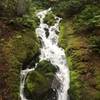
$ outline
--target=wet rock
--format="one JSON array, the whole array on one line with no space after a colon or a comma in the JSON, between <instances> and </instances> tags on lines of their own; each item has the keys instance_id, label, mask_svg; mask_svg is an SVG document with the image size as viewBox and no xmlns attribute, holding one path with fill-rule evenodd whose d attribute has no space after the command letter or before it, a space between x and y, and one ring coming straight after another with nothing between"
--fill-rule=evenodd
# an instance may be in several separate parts
<instances>
[{"instance_id":1,"label":"wet rock","mask_svg":"<svg viewBox=\"0 0 100 100\"><path fill-rule=\"evenodd\" d=\"M59 79L56 75L55 78L53 80L52 84L52 88L56 90L59 89L61 84Z\"/></svg>"},{"instance_id":2,"label":"wet rock","mask_svg":"<svg viewBox=\"0 0 100 100\"><path fill-rule=\"evenodd\" d=\"M56 89L51 89L53 88L49 89L47 93L47 98L46 96L45 100L57 100L58 98L58 94ZM44 100L44 99L43 98L43 100Z\"/></svg>"},{"instance_id":3,"label":"wet rock","mask_svg":"<svg viewBox=\"0 0 100 100\"><path fill-rule=\"evenodd\" d=\"M29 58L28 57L24 60L23 64L22 69L23 70L27 68L32 68L34 66L35 67L36 62L40 61L39 60L39 58L40 52L38 50L37 52L34 56L33 54L33 57Z\"/></svg>"},{"instance_id":4,"label":"wet rock","mask_svg":"<svg viewBox=\"0 0 100 100\"><path fill-rule=\"evenodd\" d=\"M49 34L49 30L47 29L45 29L46 33L46 37L48 38Z\"/></svg>"}]
</instances>

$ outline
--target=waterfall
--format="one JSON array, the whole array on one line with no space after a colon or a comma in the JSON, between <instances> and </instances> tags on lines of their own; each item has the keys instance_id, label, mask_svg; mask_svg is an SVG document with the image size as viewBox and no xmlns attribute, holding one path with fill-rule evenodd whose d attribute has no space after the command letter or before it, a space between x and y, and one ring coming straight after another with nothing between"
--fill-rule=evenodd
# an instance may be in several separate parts
<instances>
[{"instance_id":1,"label":"waterfall","mask_svg":"<svg viewBox=\"0 0 100 100\"><path fill-rule=\"evenodd\" d=\"M40 20L40 24L38 28L36 28L36 32L38 37L39 37L42 44L42 48L40 48L41 53L40 57L40 61L45 60L50 61L53 65L58 67L59 69L59 70L56 74L56 75L59 79L61 86L57 89L58 95L58 100L68 100L68 94L67 92L69 88L69 72L68 67L66 61L65 52L64 54L64 49L62 49L62 48L58 46L58 40L59 36L58 36L57 32L59 32L59 24L61 20L61 18L55 16L55 20L56 20L55 24L52 26L50 26L45 23L44 24L44 19L46 15L47 15L50 10L51 12L51 8L47 9L49 10L40 11L42 12L37 13L37 16ZM27 68L27 69L21 71L21 79L20 92L21 100L27 100L24 95L23 93L24 89L25 80L28 73L31 71L35 70L34 68L30 69ZM47 28L49 34L47 37L46 34L46 30Z\"/></svg>"}]
</instances>

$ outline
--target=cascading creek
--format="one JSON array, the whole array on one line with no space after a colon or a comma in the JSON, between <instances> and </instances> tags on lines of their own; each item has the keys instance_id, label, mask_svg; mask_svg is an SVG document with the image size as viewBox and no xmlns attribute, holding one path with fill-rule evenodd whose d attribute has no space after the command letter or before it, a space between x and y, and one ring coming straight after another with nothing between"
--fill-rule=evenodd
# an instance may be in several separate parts
<instances>
[{"instance_id":1,"label":"cascading creek","mask_svg":"<svg viewBox=\"0 0 100 100\"><path fill-rule=\"evenodd\" d=\"M58 96L58 100L68 100L68 94L67 92L69 88L69 71L67 66L66 59L64 51L64 49L62 49L62 48L58 46L58 40L59 36L58 36L57 32L59 32L59 24L61 20L61 18L55 16L55 20L56 20L55 24L52 26L47 25L49 24L44 23L44 19L46 15L47 15L50 10L51 12L51 7L50 9L42 11L38 13L37 12L37 16L40 20L40 24L38 28L36 28L36 31L37 35L40 39L42 46L40 49L41 53L39 57L40 58L39 62L43 60L45 60L50 61L52 65L57 66L59 69L56 74L56 76L59 80L60 86L61 87L57 88ZM34 68L30 68L32 69L27 68L27 69L21 71L21 75L20 90L20 94L21 100L27 100L25 96L24 95L24 87L27 74L32 71L36 69ZM48 37L46 34L46 30L48 30ZM36 63L36 65L35 68L37 65Z\"/></svg>"}]
</instances>

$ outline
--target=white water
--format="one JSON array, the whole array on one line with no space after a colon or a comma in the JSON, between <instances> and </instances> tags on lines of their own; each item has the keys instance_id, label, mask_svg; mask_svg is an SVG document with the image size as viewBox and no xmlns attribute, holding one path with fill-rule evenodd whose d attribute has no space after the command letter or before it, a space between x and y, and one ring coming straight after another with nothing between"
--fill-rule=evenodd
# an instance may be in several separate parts
<instances>
[{"instance_id":1,"label":"white water","mask_svg":"<svg viewBox=\"0 0 100 100\"><path fill-rule=\"evenodd\" d=\"M37 16L40 20L40 24L38 28L36 28L36 30L37 36L41 38L42 48L39 50L41 50L40 61L45 60L46 60L50 61L53 65L58 66L59 70L56 74L59 79L61 86L57 91L58 93L58 100L68 100L68 96L67 92L69 88L69 71L66 63L66 59L64 51L61 47L58 46L58 38L59 38L58 34L55 33L58 32L59 32L59 24L61 20L61 18L55 16L56 24L55 22L54 26L50 26L45 23L44 24L44 19L46 15L50 10L51 12L51 9L47 9L49 10L45 10L38 13ZM22 70L21 74L21 78L20 93L21 100L27 100L24 95L23 93L24 89L25 79L27 75L30 71L35 70L33 67L32 69L28 69ZM49 33L48 37L46 37L46 30L44 29L47 29Z\"/></svg>"}]
</instances>

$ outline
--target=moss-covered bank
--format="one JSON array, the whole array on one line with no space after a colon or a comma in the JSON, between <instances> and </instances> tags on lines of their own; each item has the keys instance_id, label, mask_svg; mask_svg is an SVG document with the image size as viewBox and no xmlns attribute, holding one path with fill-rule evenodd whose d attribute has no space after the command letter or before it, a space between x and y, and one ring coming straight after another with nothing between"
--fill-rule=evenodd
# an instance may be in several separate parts
<instances>
[{"instance_id":1,"label":"moss-covered bank","mask_svg":"<svg viewBox=\"0 0 100 100\"><path fill-rule=\"evenodd\" d=\"M100 98L100 84L99 86L100 80L100 64L99 59L100 61L100 56L99 51L100 51L98 43L100 43L99 41L100 39L100 30L98 29L94 29L94 30L91 34L91 31L87 31L84 33L83 31L79 33L78 33L74 27L75 27L75 24L73 19L69 20L65 20L62 23L60 29L61 31L59 41L59 45L65 49L67 60L70 71L70 87L69 91L70 99L73 100L99 100Z\"/></svg>"},{"instance_id":2,"label":"moss-covered bank","mask_svg":"<svg viewBox=\"0 0 100 100\"><path fill-rule=\"evenodd\" d=\"M0 99L3 100L19 100L19 94L20 78L20 71L24 66L23 67L24 62L27 62L34 57L35 54L39 52L39 42L36 36L35 32L30 29L26 28L21 28L21 29L18 27L14 27L11 23L11 25L7 22L9 21L0 20ZM34 58L33 60L35 60Z\"/></svg>"}]
</instances>

